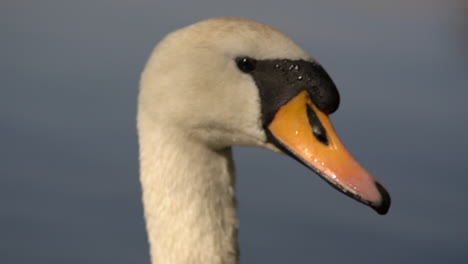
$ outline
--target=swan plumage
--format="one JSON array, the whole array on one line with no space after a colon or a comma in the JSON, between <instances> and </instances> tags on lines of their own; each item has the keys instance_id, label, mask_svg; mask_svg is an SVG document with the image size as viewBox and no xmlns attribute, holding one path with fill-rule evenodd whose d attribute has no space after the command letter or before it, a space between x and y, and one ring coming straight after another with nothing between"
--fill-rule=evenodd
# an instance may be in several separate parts
<instances>
[{"instance_id":1,"label":"swan plumage","mask_svg":"<svg viewBox=\"0 0 468 264\"><path fill-rule=\"evenodd\" d=\"M200 22L178 30L165 37L154 49L141 76L138 109L138 130L140 150L140 169L144 208L152 261L159 264L203 263L208 264L226 263L233 264L238 262L234 164L232 158L231 146L241 145L262 147L289 154L316 172L336 188L383 214L388 210L391 200L382 185L373 179L349 154L336 136L328 117L338 107L339 99L336 88L328 75L317 62L283 33L265 24L242 18L217 18Z\"/></svg>"}]
</instances>

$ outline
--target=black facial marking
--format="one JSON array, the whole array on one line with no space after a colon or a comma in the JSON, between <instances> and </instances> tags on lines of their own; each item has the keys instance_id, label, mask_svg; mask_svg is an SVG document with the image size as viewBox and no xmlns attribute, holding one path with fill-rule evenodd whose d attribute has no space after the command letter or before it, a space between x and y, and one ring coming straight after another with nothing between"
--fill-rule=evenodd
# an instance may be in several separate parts
<instances>
[{"instance_id":1,"label":"black facial marking","mask_svg":"<svg viewBox=\"0 0 468 264\"><path fill-rule=\"evenodd\" d=\"M312 126L314 136L322 143L326 145L330 144L329 143L326 131L315 112L308 104L307 106L307 113L310 125Z\"/></svg>"},{"instance_id":2,"label":"black facial marking","mask_svg":"<svg viewBox=\"0 0 468 264\"><path fill-rule=\"evenodd\" d=\"M301 91L307 91L314 105L321 111L327 114L333 113L339 107L339 94L332 80L320 64L313 62L301 60L272 59L270 60L256 60L246 57L238 57L235 62L241 71L250 74L253 78L259 90L261 101L261 105L263 126L267 127L273 119L277 111Z\"/></svg>"}]
</instances>

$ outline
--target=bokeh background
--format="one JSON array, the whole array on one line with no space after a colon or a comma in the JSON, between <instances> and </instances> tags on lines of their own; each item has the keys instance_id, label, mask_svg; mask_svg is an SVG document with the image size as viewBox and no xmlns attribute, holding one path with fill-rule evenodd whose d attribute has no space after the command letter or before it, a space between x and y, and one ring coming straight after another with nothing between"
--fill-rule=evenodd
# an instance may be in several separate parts
<instances>
[{"instance_id":1,"label":"bokeh background","mask_svg":"<svg viewBox=\"0 0 468 264\"><path fill-rule=\"evenodd\" d=\"M394 203L388 215L381 216L330 188L324 181L292 159L269 151L251 148L235 148L238 179L241 263L468 263L468 199L467 194L468 100L468 7L464 1L422 0L374 1L369 0L275 1L215 1L97 0L66 1L60 0L5 0L0 5L0 263L150 263L140 199L135 121L138 83L141 70L154 45L169 32L202 19L221 16L242 16L270 24L284 31L325 66L341 92L342 104L332 119L344 142L355 155L390 191Z\"/></svg>"}]
</instances>

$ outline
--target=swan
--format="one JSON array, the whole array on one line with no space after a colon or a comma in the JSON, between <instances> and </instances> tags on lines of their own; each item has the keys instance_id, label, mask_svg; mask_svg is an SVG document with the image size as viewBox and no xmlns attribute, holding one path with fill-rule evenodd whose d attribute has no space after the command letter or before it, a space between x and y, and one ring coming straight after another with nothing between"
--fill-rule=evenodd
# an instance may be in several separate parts
<instances>
[{"instance_id":1,"label":"swan","mask_svg":"<svg viewBox=\"0 0 468 264\"><path fill-rule=\"evenodd\" d=\"M156 46L149 58L141 76L138 103L137 124L139 143L140 179L142 187L142 196L152 264L238 264L238 250L237 239L238 223L236 211L234 166L231 147L235 145L261 147L289 155L308 167L336 189L383 214L389 210L390 196L383 186L356 161L346 149L338 137L328 116L338 108L340 97L332 80L321 65L283 33L265 24L242 18L215 18L196 23L169 34Z\"/></svg>"}]
</instances>

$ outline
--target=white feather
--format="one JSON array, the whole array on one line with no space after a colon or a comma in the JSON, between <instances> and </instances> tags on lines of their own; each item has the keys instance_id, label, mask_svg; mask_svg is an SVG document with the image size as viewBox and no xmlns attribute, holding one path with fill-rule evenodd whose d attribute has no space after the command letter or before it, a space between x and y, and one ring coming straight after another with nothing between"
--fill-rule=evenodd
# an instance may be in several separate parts
<instances>
[{"instance_id":1,"label":"white feather","mask_svg":"<svg viewBox=\"0 0 468 264\"><path fill-rule=\"evenodd\" d=\"M249 145L277 149L266 142L266 137L260 122L260 101L258 91L252 78L238 70L234 59L239 56L247 56L258 59L295 59L314 60L282 33L264 24L240 18L219 18L201 22L171 33L157 45L150 58L141 77L138 111L138 129L140 149L141 180L143 191L143 198L152 262L159 264L237 264L237 222L234 186L234 169L231 150L231 145Z\"/></svg>"}]
</instances>

